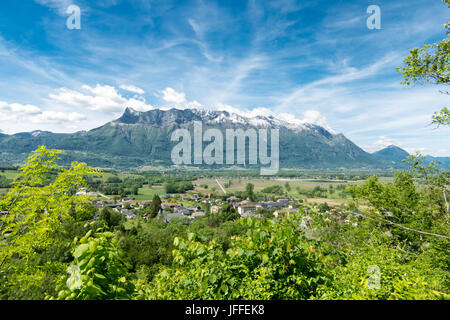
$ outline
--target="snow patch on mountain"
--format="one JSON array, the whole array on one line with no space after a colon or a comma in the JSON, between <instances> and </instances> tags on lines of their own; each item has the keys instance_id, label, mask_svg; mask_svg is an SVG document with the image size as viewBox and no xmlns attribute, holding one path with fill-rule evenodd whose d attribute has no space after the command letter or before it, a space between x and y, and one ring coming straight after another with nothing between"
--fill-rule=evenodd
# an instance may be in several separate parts
<instances>
[{"instance_id":1,"label":"snow patch on mountain","mask_svg":"<svg viewBox=\"0 0 450 320\"><path fill-rule=\"evenodd\" d=\"M278 114L267 108L257 108L250 110L241 110L225 104L219 104L217 107L218 110L226 111L230 113L238 114L252 121L253 123L262 121L253 119L263 119L267 121L267 125L284 126L296 131L306 130L311 128L306 124L311 124L320 126L333 134L337 134L328 124L325 117L319 112L315 110L309 110L302 113L304 119L297 119L294 115L287 113L280 113Z\"/></svg>"},{"instance_id":2,"label":"snow patch on mountain","mask_svg":"<svg viewBox=\"0 0 450 320\"><path fill-rule=\"evenodd\" d=\"M214 124L234 124L259 128L286 128L295 132L306 130L314 131L318 132L324 130L334 135L337 134L327 124L325 120L321 118L321 115L312 112L306 114L308 120L301 120L289 114L283 113L278 115L266 108L260 108L247 111L242 111L226 105L221 105L219 109L198 109L194 108L190 109L170 108L158 109L164 112L170 112L170 110L179 110L189 112L195 115L195 118L200 119L205 123ZM126 113L135 117L142 115L145 119L146 112L137 111L128 106Z\"/></svg>"}]
</instances>

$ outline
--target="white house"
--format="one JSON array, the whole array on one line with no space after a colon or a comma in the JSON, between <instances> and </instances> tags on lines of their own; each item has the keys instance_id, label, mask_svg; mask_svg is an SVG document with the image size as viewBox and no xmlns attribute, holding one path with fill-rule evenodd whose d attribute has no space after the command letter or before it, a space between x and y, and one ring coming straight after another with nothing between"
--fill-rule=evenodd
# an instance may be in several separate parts
<instances>
[{"instance_id":1,"label":"white house","mask_svg":"<svg viewBox=\"0 0 450 320\"><path fill-rule=\"evenodd\" d=\"M242 205L238 207L238 213L239 213L241 217L243 217L256 212L256 206L252 205Z\"/></svg>"}]
</instances>

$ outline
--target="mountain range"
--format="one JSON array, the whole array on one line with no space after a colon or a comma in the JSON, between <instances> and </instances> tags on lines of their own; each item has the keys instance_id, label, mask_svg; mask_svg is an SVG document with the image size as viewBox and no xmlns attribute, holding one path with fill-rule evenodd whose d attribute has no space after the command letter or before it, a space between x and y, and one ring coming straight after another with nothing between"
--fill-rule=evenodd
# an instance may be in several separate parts
<instances>
[{"instance_id":1,"label":"mountain range","mask_svg":"<svg viewBox=\"0 0 450 320\"><path fill-rule=\"evenodd\" d=\"M225 111L218 111L191 109L182 110L174 108L166 110L158 109L142 112L127 107L121 117L102 126L91 130L72 133L54 133L46 131L35 131L9 135L0 133L0 165L20 165L31 151L42 145L51 148L65 150L62 160L66 165L73 161L82 161L93 167L124 169L133 169L150 166L172 166L171 150L177 143L171 141L171 133L176 129L186 129L192 132L194 121L201 121L204 128L216 128L223 132L227 129L279 129L280 168L317 169L385 169L401 166L401 160L409 155L405 150L392 146L371 154L363 150L343 135L333 133L318 125L298 121L290 122L271 116L246 117L238 114ZM445 163L450 166L450 160Z\"/></svg>"}]
</instances>

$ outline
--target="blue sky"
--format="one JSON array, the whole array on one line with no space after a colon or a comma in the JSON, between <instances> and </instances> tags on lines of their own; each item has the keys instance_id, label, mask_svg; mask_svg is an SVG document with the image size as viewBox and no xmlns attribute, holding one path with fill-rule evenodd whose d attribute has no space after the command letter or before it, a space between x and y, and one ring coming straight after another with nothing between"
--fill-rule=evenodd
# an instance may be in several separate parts
<instances>
[{"instance_id":1,"label":"blue sky","mask_svg":"<svg viewBox=\"0 0 450 320\"><path fill-rule=\"evenodd\" d=\"M11 0L0 2L0 130L5 133L39 130L66 132L92 129L118 117L127 105L139 110L168 107L222 109L238 112L245 115L274 114L282 118L313 122L345 135L365 150L372 152L390 144L396 144L412 152L416 150L436 156L450 156L449 129L430 126L431 114L448 104L449 97L439 93L439 87L426 85L405 87L400 84L401 76L395 69L400 66L409 49L438 41L445 37L443 25L448 20L450 11L440 0L344 0L327 1L289 0L224 0L220 1L118 0L89 1L81 0ZM366 25L368 5L378 5L381 9L381 30L369 30ZM66 27L67 9L72 3L81 8L81 29L70 30Z\"/></svg>"}]
</instances>

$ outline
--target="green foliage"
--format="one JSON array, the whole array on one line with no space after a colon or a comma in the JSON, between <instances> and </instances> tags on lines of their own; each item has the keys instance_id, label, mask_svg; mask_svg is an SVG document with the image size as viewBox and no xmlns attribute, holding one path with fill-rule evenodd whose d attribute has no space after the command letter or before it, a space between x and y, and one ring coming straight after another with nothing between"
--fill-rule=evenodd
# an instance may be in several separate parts
<instances>
[{"instance_id":1,"label":"green foliage","mask_svg":"<svg viewBox=\"0 0 450 320\"><path fill-rule=\"evenodd\" d=\"M291 191L291 187L289 183L290 182L286 182L284 188L285 186L286 191L289 192Z\"/></svg>"},{"instance_id":2,"label":"green foliage","mask_svg":"<svg viewBox=\"0 0 450 320\"><path fill-rule=\"evenodd\" d=\"M164 183L164 188L167 194L168 193L185 193L186 191L193 190L194 188L192 182L188 181L169 181Z\"/></svg>"},{"instance_id":3,"label":"green foliage","mask_svg":"<svg viewBox=\"0 0 450 320\"><path fill-rule=\"evenodd\" d=\"M349 186L348 190L355 199L364 199L366 200L385 217L387 217L392 214L396 222L403 222L416 210L421 210L422 208L411 174L397 173L394 183L382 184L375 175L370 178L361 186Z\"/></svg>"},{"instance_id":4,"label":"green foliage","mask_svg":"<svg viewBox=\"0 0 450 320\"><path fill-rule=\"evenodd\" d=\"M174 238L174 264L172 268L166 268L155 277L148 290L141 292L145 298L164 299L305 299L314 295L319 284L325 283L327 279L325 271L325 265L321 262L325 258L315 249L316 244L306 239L299 231L297 218L292 215L279 222L270 220L260 221L249 217L240 222L250 227L245 236L234 236L231 240L230 248L226 251L213 240L206 244L196 241L195 234L189 234L187 239Z\"/></svg>"},{"instance_id":5,"label":"green foliage","mask_svg":"<svg viewBox=\"0 0 450 320\"><path fill-rule=\"evenodd\" d=\"M0 176L0 188L9 188L10 184L13 181L11 180L6 178L5 176L1 175Z\"/></svg>"},{"instance_id":6,"label":"green foliage","mask_svg":"<svg viewBox=\"0 0 450 320\"><path fill-rule=\"evenodd\" d=\"M122 183L122 180L117 176L112 176L107 178L107 183Z\"/></svg>"},{"instance_id":7,"label":"green foliage","mask_svg":"<svg viewBox=\"0 0 450 320\"><path fill-rule=\"evenodd\" d=\"M450 83L450 39L446 38L440 42L430 45L426 45L422 48L415 48L411 50L409 56L404 60L405 66L397 68L398 71L402 73L404 80L402 84L410 85L419 82L424 82L433 83L439 85ZM433 123L439 125L450 125L450 114L449 109L445 107L440 112L436 112L433 117ZM446 23L445 27L447 31L447 35L450 34L450 23ZM444 3L450 4L448 0L444 0Z\"/></svg>"},{"instance_id":8,"label":"green foliage","mask_svg":"<svg viewBox=\"0 0 450 320\"><path fill-rule=\"evenodd\" d=\"M89 221L93 219L94 215L97 211L95 207L90 204L74 204L71 209L70 214L76 221Z\"/></svg>"},{"instance_id":9,"label":"green foliage","mask_svg":"<svg viewBox=\"0 0 450 320\"><path fill-rule=\"evenodd\" d=\"M38 286L49 287L52 279L61 267L60 263L57 258L40 261L43 254L47 254L56 246L61 245L60 230L64 221L73 221L73 214L78 215L74 208L84 205L87 200L86 196L78 196L74 193L81 187L85 186L84 176L98 172L82 164L74 162L70 168L66 169L58 167L57 163L58 155L62 152L55 150L49 150L44 147L40 147L30 155L23 167L19 169L19 175L4 198L0 200L0 210L9 212L0 218L0 277L4 278L2 285L7 292L27 296L26 290L30 291L29 296L43 294L38 290Z\"/></svg>"},{"instance_id":10,"label":"green foliage","mask_svg":"<svg viewBox=\"0 0 450 320\"><path fill-rule=\"evenodd\" d=\"M449 109L446 107L444 107L441 111L437 112L433 115L433 123L439 125L450 125L450 109Z\"/></svg>"},{"instance_id":11,"label":"green foliage","mask_svg":"<svg viewBox=\"0 0 450 320\"><path fill-rule=\"evenodd\" d=\"M248 198L250 201L254 201L255 199L254 189L254 185L252 183L248 183L246 186L246 194Z\"/></svg>"},{"instance_id":12,"label":"green foliage","mask_svg":"<svg viewBox=\"0 0 450 320\"><path fill-rule=\"evenodd\" d=\"M434 217L440 217L444 216L448 209L445 203L446 199L447 187L450 182L448 173L440 171L437 167L435 162L425 163L425 158L420 154L409 157L405 160L409 165L409 169L402 172L396 172L393 183L384 184L380 182L376 176L372 176L361 186L349 186L348 190L354 198L361 198L366 200L376 209L382 214L389 213L393 213L394 220L398 222L410 222L420 220L424 221L426 226L426 221ZM416 186L420 182L420 188Z\"/></svg>"},{"instance_id":13,"label":"green foliage","mask_svg":"<svg viewBox=\"0 0 450 320\"><path fill-rule=\"evenodd\" d=\"M371 245L366 241L359 241L366 247L366 252L360 253L360 259L376 258L381 257L384 261L377 261L378 266L384 264L390 275L395 275L395 270L404 270L388 281L383 287L392 286L388 291L374 296L381 299L441 298L448 297L448 291L450 280L450 260L448 204L446 206L446 189L449 183L448 173L439 171L433 163L425 164L424 156L416 155L407 159L411 169L401 172L396 172L394 183L382 184L375 175L362 185L349 187L350 191L355 198L363 199L370 204L373 210L365 210L364 217L370 221L371 234L390 234L388 239L378 239L377 245ZM408 278L403 278L402 273L408 274ZM390 257L382 258L384 253ZM410 257L403 260L398 257ZM357 261L355 267L362 261ZM386 258L389 264L385 265ZM369 250L373 250L369 255Z\"/></svg>"},{"instance_id":14,"label":"green foliage","mask_svg":"<svg viewBox=\"0 0 450 320\"><path fill-rule=\"evenodd\" d=\"M151 218L155 218L161 209L161 200L160 198L156 193L153 198L152 203L150 209L150 216Z\"/></svg>"},{"instance_id":15,"label":"green foliage","mask_svg":"<svg viewBox=\"0 0 450 320\"><path fill-rule=\"evenodd\" d=\"M72 251L74 259L74 263L67 268L67 275L63 276L59 281L57 299L72 300L99 300L122 299L129 299L134 290L134 285L127 279L128 275L128 269L122 258L122 253L118 248L117 240L115 239L113 234L109 232L97 233L92 236L90 231L84 237L80 239L79 243ZM78 240L73 243L77 244Z\"/></svg>"},{"instance_id":16,"label":"green foliage","mask_svg":"<svg viewBox=\"0 0 450 320\"><path fill-rule=\"evenodd\" d=\"M334 262L330 269L332 280L319 288L316 299L383 299L403 299L407 300L418 299L435 299L448 298L448 286L445 280L449 273L448 267L443 264L439 265L430 260L428 254L435 251L429 251L431 246L419 248L410 246L405 241L397 239L392 235L393 228L388 225L345 212L335 213L327 216L319 215L314 217L314 224L321 230L318 237L332 245L327 251ZM449 251L441 246L439 250L443 255ZM336 223L345 217L346 223Z\"/></svg>"},{"instance_id":17,"label":"green foliage","mask_svg":"<svg viewBox=\"0 0 450 320\"><path fill-rule=\"evenodd\" d=\"M349 252L348 261L345 265L340 265L332 269L333 279L330 286L323 286L321 294L319 295L320 299L335 300L335 299L380 300L410 300L435 299L446 295L430 288L430 284L415 266L411 263L405 263L404 254L397 250L388 247L380 242L378 247L370 247L362 246ZM379 277L379 286L376 286L377 277ZM371 281L376 282L371 286Z\"/></svg>"},{"instance_id":18,"label":"green foliage","mask_svg":"<svg viewBox=\"0 0 450 320\"><path fill-rule=\"evenodd\" d=\"M263 189L262 188L262 192L267 194L282 195L284 192L283 187L278 185L275 185L267 187Z\"/></svg>"},{"instance_id":19,"label":"green foliage","mask_svg":"<svg viewBox=\"0 0 450 320\"><path fill-rule=\"evenodd\" d=\"M322 213L323 213L330 210L332 208L326 203L321 203L320 205L319 203L318 211Z\"/></svg>"},{"instance_id":20,"label":"green foliage","mask_svg":"<svg viewBox=\"0 0 450 320\"><path fill-rule=\"evenodd\" d=\"M192 223L188 224L172 222L168 224L159 219L150 219L147 221L129 221L126 228L120 228L119 241L120 248L124 251L124 259L131 267L131 271L138 273L139 280L151 281L154 275L158 273L161 267L172 265L173 258L172 254L174 237L184 237L189 233L195 233L198 240L204 243L209 243L213 238L221 246L225 249L229 248L230 240L233 235L243 235L248 228L234 221L228 221L222 222L221 214L215 214L195 219Z\"/></svg>"},{"instance_id":21,"label":"green foliage","mask_svg":"<svg viewBox=\"0 0 450 320\"><path fill-rule=\"evenodd\" d=\"M233 207L228 204L226 204L221 207L220 212L221 215L220 218L222 222L235 220L239 218L239 215Z\"/></svg>"},{"instance_id":22,"label":"green foliage","mask_svg":"<svg viewBox=\"0 0 450 320\"><path fill-rule=\"evenodd\" d=\"M406 66L398 68L398 71L402 73L404 78L403 84L410 85L413 83L423 81L438 84L446 84L450 82L450 70L449 66L450 62L450 39L443 39L440 43L431 45L426 45L422 48L417 48L410 50L410 54L404 61Z\"/></svg>"},{"instance_id":23,"label":"green foliage","mask_svg":"<svg viewBox=\"0 0 450 320\"><path fill-rule=\"evenodd\" d=\"M111 229L117 226L118 226L126 220L126 218L120 213L110 208L106 207L104 207L101 211L99 217L98 216L99 221L103 221L107 227Z\"/></svg>"},{"instance_id":24,"label":"green foliage","mask_svg":"<svg viewBox=\"0 0 450 320\"><path fill-rule=\"evenodd\" d=\"M303 196L310 197L327 198L328 196L328 191L326 188L319 186L315 186L312 190L304 189L297 187L297 192L301 195L305 195Z\"/></svg>"},{"instance_id":25,"label":"green foliage","mask_svg":"<svg viewBox=\"0 0 450 320\"><path fill-rule=\"evenodd\" d=\"M24 166L19 169L20 173L18 179L12 184L13 186L0 202L1 211L8 211L7 215L1 218L1 234L8 240L0 242L0 258L1 264L14 255L31 257L38 249L43 250L54 242L53 234L61 225L62 219L71 219L70 213L73 203L86 203L87 199L85 196L78 196L74 193L81 187L85 186L84 175L96 173L93 169L88 168L83 164L74 162L69 169L60 169L56 162L60 151L50 150L40 146L28 159Z\"/></svg>"}]
</instances>

